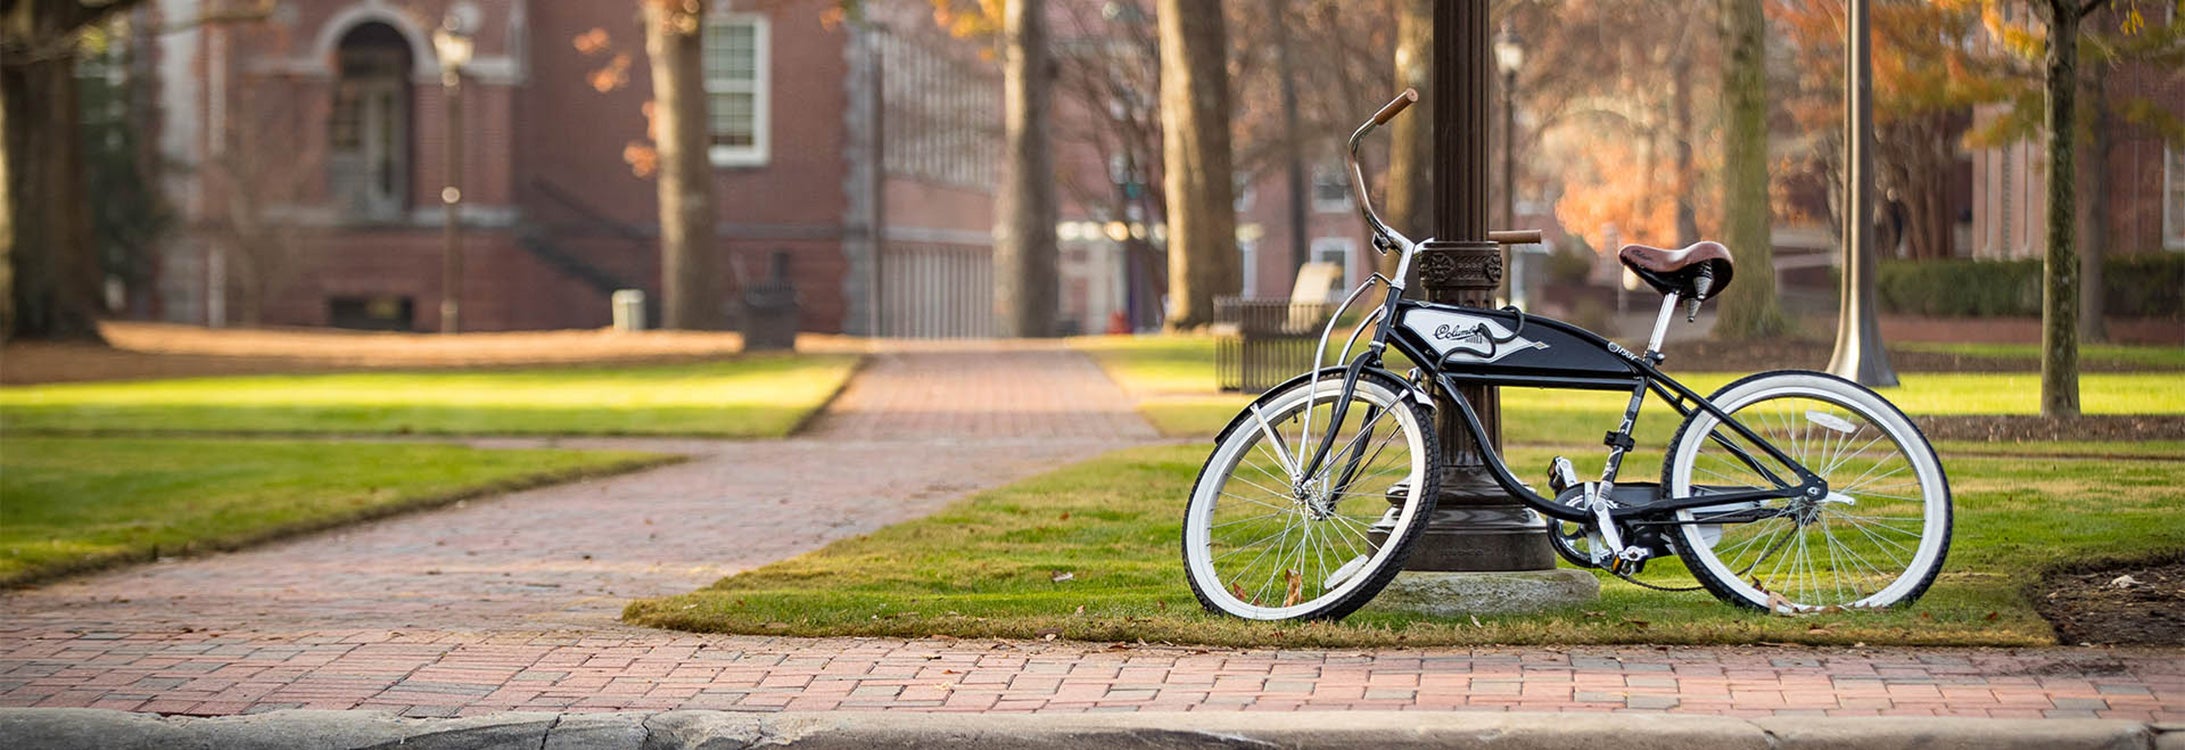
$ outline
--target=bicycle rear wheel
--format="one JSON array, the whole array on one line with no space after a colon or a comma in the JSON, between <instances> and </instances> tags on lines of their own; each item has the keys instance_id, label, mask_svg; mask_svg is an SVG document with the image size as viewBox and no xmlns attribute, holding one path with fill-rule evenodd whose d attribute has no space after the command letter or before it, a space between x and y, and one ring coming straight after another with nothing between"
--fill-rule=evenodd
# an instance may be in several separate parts
<instances>
[{"instance_id":1,"label":"bicycle rear wheel","mask_svg":"<svg viewBox=\"0 0 2185 750\"><path fill-rule=\"evenodd\" d=\"M1300 377L1258 398L1223 431L1196 482L1186 510L1181 550L1192 591L1207 610L1255 620L1340 619L1366 603L1394 577L1429 517L1438 485L1436 442L1426 409L1403 397L1407 388L1387 375L1368 372L1360 377L1340 423L1335 423L1336 404L1343 399L1341 371L1323 374L1317 385ZM1302 472L1316 447L1325 441L1328 455L1316 471Z\"/></svg>"},{"instance_id":2,"label":"bicycle rear wheel","mask_svg":"<svg viewBox=\"0 0 2185 750\"><path fill-rule=\"evenodd\" d=\"M1948 552L1953 512L1947 478L1934 452L1912 421L1876 393L1849 381L1817 372L1782 371L1752 376L1727 386L1710 399L1716 406L1828 483L1825 496L1756 501L1678 511L1677 551L1700 582L1720 599L1744 606L1780 612L1891 606L1915 601L1935 579ZM1673 498L1780 486L1770 475L1788 480L1792 473L1706 411L1694 412L1672 441L1663 481Z\"/></svg>"}]
</instances>

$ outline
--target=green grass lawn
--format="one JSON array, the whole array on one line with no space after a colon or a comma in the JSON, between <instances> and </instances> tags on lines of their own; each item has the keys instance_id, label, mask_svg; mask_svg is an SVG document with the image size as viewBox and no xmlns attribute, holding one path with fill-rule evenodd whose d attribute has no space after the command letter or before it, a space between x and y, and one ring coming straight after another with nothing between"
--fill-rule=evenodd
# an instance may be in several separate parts
<instances>
[{"instance_id":1,"label":"green grass lawn","mask_svg":"<svg viewBox=\"0 0 2185 750\"><path fill-rule=\"evenodd\" d=\"M1215 393L1212 337L1195 337L1100 337L1074 340L1078 347L1094 357L1113 378L1140 400L1140 412L1164 435L1210 439L1251 399L1245 395ZM1591 443L1617 423L1629 394L1625 393L1505 388L1502 393L1504 439L1513 444ZM2040 410L2038 373L1903 373L1901 386L1879 391L1911 415L2036 414ZM2185 414L2185 372L2082 373L2081 402L2086 414ZM1649 400L1635 436L1641 445L1665 443L1681 420L1660 401ZM1689 387L1707 395L1745 373L1684 373L1676 376ZM2117 347L2161 360L2170 350Z\"/></svg>"},{"instance_id":2,"label":"green grass lawn","mask_svg":"<svg viewBox=\"0 0 2185 750\"><path fill-rule=\"evenodd\" d=\"M638 367L580 367L499 371L399 372L203 378L0 388L0 429L10 434L222 433L229 434L429 434L698 435L732 437L777 437L789 433L839 389L857 365L852 355L748 356L724 362Z\"/></svg>"},{"instance_id":3,"label":"green grass lawn","mask_svg":"<svg viewBox=\"0 0 2185 750\"><path fill-rule=\"evenodd\" d=\"M231 549L258 541L510 489L627 470L676 460L660 454L555 450L485 450L456 445L233 440L22 437L11 433L0 445L0 585L17 585L79 570L198 551Z\"/></svg>"},{"instance_id":4,"label":"green grass lawn","mask_svg":"<svg viewBox=\"0 0 2185 750\"><path fill-rule=\"evenodd\" d=\"M1131 449L970 498L931 516L830 545L821 551L728 578L696 593L638 601L626 609L625 620L645 625L701 631L816 636L957 636L1165 642L1245 646L1415 646L1448 644L1743 643L2036 645L2054 642L2050 629L2029 606L2026 589L2048 567L2095 558L2142 556L2185 548L2185 459L2113 461L2046 458L1960 457L1949 463L1956 501L1956 541L1941 577L1927 596L1912 608L1790 618L1733 608L1701 592L1663 593L1608 579L1598 602L1538 614L1445 620L1368 608L1337 624L1252 623L1205 614L1188 591L1177 549L1184 497L1208 450L1203 444ZM1644 579L1667 585L1693 585L1674 560L1656 560ZM1552 450L1528 448L1513 451L1513 461L1527 477L1538 474ZM1632 471L1644 476L1657 457L1639 456Z\"/></svg>"}]
</instances>

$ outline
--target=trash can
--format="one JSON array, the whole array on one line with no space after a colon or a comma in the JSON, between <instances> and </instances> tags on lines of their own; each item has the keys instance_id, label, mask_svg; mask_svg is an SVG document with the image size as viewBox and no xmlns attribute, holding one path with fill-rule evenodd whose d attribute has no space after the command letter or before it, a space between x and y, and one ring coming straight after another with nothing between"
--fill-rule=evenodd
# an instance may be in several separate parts
<instances>
[{"instance_id":1,"label":"trash can","mask_svg":"<svg viewBox=\"0 0 2185 750\"><path fill-rule=\"evenodd\" d=\"M771 257L771 271L767 279L748 285L741 296L743 310L740 316L745 351L793 351L799 323L799 307L789 271L789 252L776 250Z\"/></svg>"}]
</instances>

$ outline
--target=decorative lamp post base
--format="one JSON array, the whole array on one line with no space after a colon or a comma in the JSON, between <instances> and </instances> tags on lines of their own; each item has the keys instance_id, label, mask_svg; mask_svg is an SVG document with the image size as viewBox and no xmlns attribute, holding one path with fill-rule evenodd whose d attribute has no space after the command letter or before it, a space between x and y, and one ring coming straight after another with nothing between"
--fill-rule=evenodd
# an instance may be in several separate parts
<instances>
[{"instance_id":1,"label":"decorative lamp post base","mask_svg":"<svg viewBox=\"0 0 2185 750\"><path fill-rule=\"evenodd\" d=\"M1581 570L1564 568L1546 570L1483 572L1443 572L1408 570L1399 573L1368 606L1369 610L1409 612L1447 618L1475 615L1528 613L1588 602L1598 599L1600 584L1596 577Z\"/></svg>"}]
</instances>

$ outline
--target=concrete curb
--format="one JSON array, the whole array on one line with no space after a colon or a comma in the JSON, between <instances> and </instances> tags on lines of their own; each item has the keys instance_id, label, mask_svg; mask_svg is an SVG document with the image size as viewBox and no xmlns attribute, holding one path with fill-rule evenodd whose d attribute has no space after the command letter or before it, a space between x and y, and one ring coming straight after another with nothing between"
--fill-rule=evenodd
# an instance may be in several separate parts
<instances>
[{"instance_id":1,"label":"concrete curb","mask_svg":"<svg viewBox=\"0 0 2185 750\"><path fill-rule=\"evenodd\" d=\"M1337 712L1297 713L1168 713L1001 715L913 713L744 713L705 711L587 714L509 713L457 719L412 719L365 711L279 711L257 715L199 718L89 709L0 709L0 744L25 750L236 748L416 748L422 750L550 749L569 750L708 750L759 747L814 749L893 747L1010 748L1214 747L1437 748L1562 748L1596 746L1630 750L1685 748L1912 748L2185 750L2185 725L2077 719L2028 719L1785 717L1756 719L1660 714Z\"/></svg>"}]
</instances>

